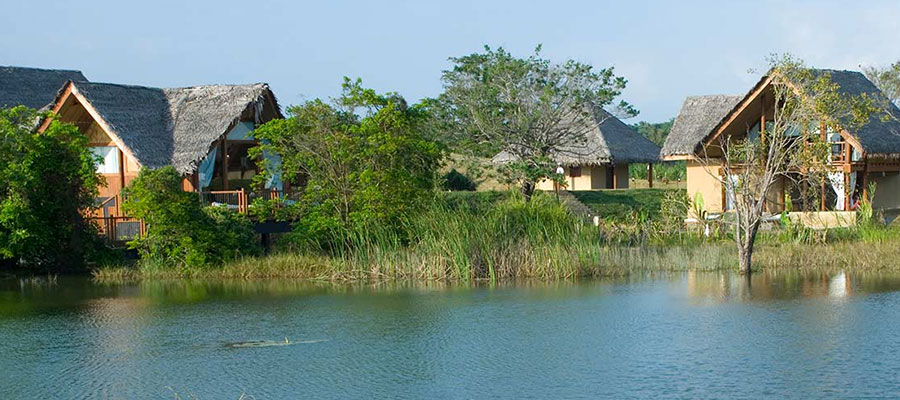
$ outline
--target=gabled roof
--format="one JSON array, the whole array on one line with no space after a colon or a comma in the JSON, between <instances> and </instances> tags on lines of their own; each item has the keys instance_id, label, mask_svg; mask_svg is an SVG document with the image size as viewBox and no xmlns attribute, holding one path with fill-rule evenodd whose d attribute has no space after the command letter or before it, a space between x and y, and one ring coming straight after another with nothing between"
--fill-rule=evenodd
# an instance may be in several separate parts
<instances>
[{"instance_id":1,"label":"gabled roof","mask_svg":"<svg viewBox=\"0 0 900 400\"><path fill-rule=\"evenodd\" d=\"M49 105L53 100L59 89L68 81L88 81L80 71L70 70L57 70L7 66L0 66L0 108L7 108L22 105L35 109L41 109Z\"/></svg>"},{"instance_id":2,"label":"gabled roof","mask_svg":"<svg viewBox=\"0 0 900 400\"><path fill-rule=\"evenodd\" d=\"M611 114L600 107L594 107L593 119L592 124L586 134L584 143L562 148L560 152L552 157L555 161L565 165L597 165L613 163L651 163L659 161L660 148L655 144ZM493 161L499 163L509 162L515 158L507 152L503 152L494 157Z\"/></svg>"},{"instance_id":3,"label":"gabled roof","mask_svg":"<svg viewBox=\"0 0 900 400\"><path fill-rule=\"evenodd\" d=\"M746 95L738 96L723 95L687 97L681 110L663 147L662 157L693 154L701 143L715 132L730 118L741 109L741 105L751 100L768 81L768 76L763 76ZM895 156L900 154L900 109L887 99L879 89L860 72L842 70L814 69L813 74L828 74L832 82L836 84L840 93L847 96L859 96L864 94L873 99L881 111L870 116L869 122L849 134L857 140L867 154L886 155ZM886 114L891 117L884 118Z\"/></svg>"},{"instance_id":4,"label":"gabled roof","mask_svg":"<svg viewBox=\"0 0 900 400\"><path fill-rule=\"evenodd\" d=\"M679 113L674 122L661 150L661 156L663 157L693 154L697 146L719 123L745 97L738 95L706 95L704 96L691 96L686 98Z\"/></svg>"},{"instance_id":5,"label":"gabled roof","mask_svg":"<svg viewBox=\"0 0 900 400\"><path fill-rule=\"evenodd\" d=\"M190 173L207 154L213 144L241 119L249 117L259 123L268 98L273 109L268 110L275 116L282 117L276 100L268 85L263 83L243 85L215 85L165 89L104 83L72 82L72 92L81 96L98 115L109 134L114 135L142 166L153 168L172 165L182 174Z\"/></svg>"},{"instance_id":6,"label":"gabled roof","mask_svg":"<svg viewBox=\"0 0 900 400\"><path fill-rule=\"evenodd\" d=\"M841 70L819 70L815 72L829 74L832 82L838 85L841 93L848 96L858 96L865 95L874 100L881 112L871 115L868 123L849 133L859 142L865 152L870 155L897 156L900 152L900 110L870 81L861 72Z\"/></svg>"}]
</instances>

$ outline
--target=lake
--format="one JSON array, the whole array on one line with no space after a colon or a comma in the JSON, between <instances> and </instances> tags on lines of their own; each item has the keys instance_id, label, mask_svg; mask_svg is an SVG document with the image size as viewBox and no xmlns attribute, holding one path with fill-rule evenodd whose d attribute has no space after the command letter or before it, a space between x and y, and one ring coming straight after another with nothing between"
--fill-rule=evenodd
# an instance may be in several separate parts
<instances>
[{"instance_id":1,"label":"lake","mask_svg":"<svg viewBox=\"0 0 900 400\"><path fill-rule=\"evenodd\" d=\"M521 283L492 286L307 284L289 281L187 282L149 282L125 285L99 285L84 277L45 279L0 278L0 398L167 398L238 399L242 394L256 398L663 398L832 398L896 396L900 389L900 276L781 272L756 274L749 283L735 274L682 272L649 274L578 283ZM272 346L241 346L257 339L271 341Z\"/></svg>"}]
</instances>

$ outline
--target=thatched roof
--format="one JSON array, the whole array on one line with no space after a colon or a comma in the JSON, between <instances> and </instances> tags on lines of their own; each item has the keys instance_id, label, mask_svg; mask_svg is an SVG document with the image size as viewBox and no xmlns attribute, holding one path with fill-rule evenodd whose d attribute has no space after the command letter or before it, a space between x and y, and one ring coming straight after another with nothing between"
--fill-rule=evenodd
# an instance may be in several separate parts
<instances>
[{"instance_id":1,"label":"thatched roof","mask_svg":"<svg viewBox=\"0 0 900 400\"><path fill-rule=\"evenodd\" d=\"M686 98L679 113L675 119L661 151L661 157L693 154L698 144L711 133L724 117L730 113L744 97L740 95L707 95L703 96L693 96Z\"/></svg>"},{"instance_id":2,"label":"thatched roof","mask_svg":"<svg viewBox=\"0 0 900 400\"><path fill-rule=\"evenodd\" d=\"M22 105L35 109L42 109L52 102L59 89L68 81L88 81L80 71L68 70L55 70L8 66L0 66L0 108L7 108Z\"/></svg>"},{"instance_id":3,"label":"thatched roof","mask_svg":"<svg viewBox=\"0 0 900 400\"><path fill-rule=\"evenodd\" d=\"M900 155L900 110L870 81L861 72L841 70L816 70L816 74L829 74L832 82L838 85L841 93L848 96L858 96L865 95L875 100L876 104L882 109L881 113L871 115L868 123L850 132L860 143L866 153L870 155L878 155L895 157Z\"/></svg>"},{"instance_id":4,"label":"thatched roof","mask_svg":"<svg viewBox=\"0 0 900 400\"><path fill-rule=\"evenodd\" d=\"M659 161L659 147L608 112L599 107L594 107L593 122L585 136L586 142L563 148L558 154L551 156L555 161L565 165L595 165L629 163L653 163ZM514 156L507 152L501 152L492 159L494 163L505 163L513 160Z\"/></svg>"},{"instance_id":5,"label":"thatched roof","mask_svg":"<svg viewBox=\"0 0 900 400\"><path fill-rule=\"evenodd\" d=\"M871 115L868 123L850 133L862 146L864 151L870 155L898 157L900 153L900 110L870 81L862 73L854 71L823 69L811 70L815 75L826 74L830 76L830 80L837 85L841 94L848 96L859 96L864 94L873 99L882 111ZM725 95L688 97L685 102L663 147L662 156L683 155L693 154L701 142L713 132L719 129L729 116L738 111L739 105L749 99L760 85L766 82L768 76L763 76L758 83L744 96L729 96Z\"/></svg>"},{"instance_id":6,"label":"thatched roof","mask_svg":"<svg viewBox=\"0 0 900 400\"><path fill-rule=\"evenodd\" d=\"M268 114L282 117L276 100L267 84L262 83L243 85L216 85L166 89L102 83L74 82L73 86L101 116L114 135L118 136L124 144L142 166L153 168L172 165L182 174L191 173L217 140L240 120L247 119L260 123L264 108L269 105Z\"/></svg>"}]
</instances>

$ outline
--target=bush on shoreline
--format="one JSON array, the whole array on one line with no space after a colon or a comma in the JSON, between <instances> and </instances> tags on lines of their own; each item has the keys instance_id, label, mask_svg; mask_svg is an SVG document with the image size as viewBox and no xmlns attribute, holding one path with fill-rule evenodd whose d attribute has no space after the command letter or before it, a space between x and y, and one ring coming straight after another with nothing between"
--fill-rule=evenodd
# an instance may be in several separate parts
<instances>
[{"instance_id":1,"label":"bush on shoreline","mask_svg":"<svg viewBox=\"0 0 900 400\"><path fill-rule=\"evenodd\" d=\"M172 166L157 169L142 169L139 175L124 191L123 207L128 215L143 220L147 227L147 234L130 242L128 246L139 251L141 268L166 269L193 269L210 267L244 256L256 255L259 251L255 234L249 221L245 216L221 207L202 207L195 194L183 191L181 184L182 178Z\"/></svg>"}]
</instances>

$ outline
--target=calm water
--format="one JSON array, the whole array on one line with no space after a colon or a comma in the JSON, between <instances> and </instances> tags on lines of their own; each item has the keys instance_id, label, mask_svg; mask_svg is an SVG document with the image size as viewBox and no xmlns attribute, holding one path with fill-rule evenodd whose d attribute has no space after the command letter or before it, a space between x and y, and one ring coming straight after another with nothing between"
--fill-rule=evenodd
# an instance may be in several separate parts
<instances>
[{"instance_id":1,"label":"calm water","mask_svg":"<svg viewBox=\"0 0 900 400\"><path fill-rule=\"evenodd\" d=\"M900 395L900 276L826 274L758 274L749 285L731 274L678 273L574 284L525 284L496 287L311 286L293 282L239 283L149 283L125 286L101 286L80 278L60 278L55 282L0 279L0 398L173 398L176 391L182 398L236 399L243 393L258 398L560 398L633 397L734 398L882 397ZM264 348L229 348L230 343L254 340L282 340L286 337L298 344Z\"/></svg>"}]
</instances>

